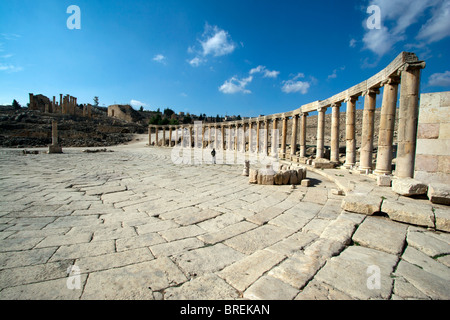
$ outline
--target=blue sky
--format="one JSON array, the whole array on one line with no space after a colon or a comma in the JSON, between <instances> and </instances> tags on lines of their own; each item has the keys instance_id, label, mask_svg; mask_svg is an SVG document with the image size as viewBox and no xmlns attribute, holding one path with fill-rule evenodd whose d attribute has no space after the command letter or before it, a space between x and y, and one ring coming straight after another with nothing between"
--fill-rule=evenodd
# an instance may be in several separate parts
<instances>
[{"instance_id":1,"label":"blue sky","mask_svg":"<svg viewBox=\"0 0 450 320\"><path fill-rule=\"evenodd\" d=\"M169 107L176 111L190 112L195 114L255 116L293 110L306 103L327 98L364 80L382 69L402 51L414 52L428 63L422 74L421 92L450 91L450 0L367 0L355 1L319 0L315 1L231 0L224 1L208 0L131 0L127 1L109 0L1 0L0 5L0 104L10 104L15 98L24 106L28 101L28 93L43 94L52 97L61 93L76 96L79 103L93 103L93 96L99 96L100 105L127 103L150 110ZM80 7L80 29L69 29L67 25L73 13L66 10L71 4ZM377 28L369 30L367 22L375 17L373 11L366 12L370 5L378 5L380 19Z\"/></svg>"}]
</instances>

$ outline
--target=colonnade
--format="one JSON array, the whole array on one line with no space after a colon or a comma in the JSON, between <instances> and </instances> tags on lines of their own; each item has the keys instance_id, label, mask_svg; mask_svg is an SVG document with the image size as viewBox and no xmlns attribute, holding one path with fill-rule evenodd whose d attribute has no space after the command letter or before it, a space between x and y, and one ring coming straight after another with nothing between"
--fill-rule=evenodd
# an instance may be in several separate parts
<instances>
[{"instance_id":1,"label":"colonnade","mask_svg":"<svg viewBox=\"0 0 450 320\"><path fill-rule=\"evenodd\" d=\"M309 113L317 111L316 159L325 158L325 113L331 108L331 130L330 161L339 165L339 141L341 108L344 103L346 107L345 135L346 139L345 168L355 168L364 173L392 174L392 165L394 138L394 127L396 122L397 98L400 91L398 126L396 166L394 174L399 177L413 177L414 170L419 98L419 89L421 69L425 68L425 62L419 60L414 53L402 52L384 69L365 81L325 100L317 101L304 105L293 111L243 120L220 123L203 124L200 131L195 129L195 125L185 125L149 126L149 145L152 145L152 128L156 133L156 144L159 140L159 130L162 129L163 145L166 145L165 131L169 130L169 144L175 131L175 142L179 140L178 134L180 130L185 133L181 138L184 147L186 138L190 141L188 146L192 146L192 141L201 141L193 138L193 133L202 134L201 144L194 147L225 148L247 153L263 153L294 161L302 161L306 156L306 130ZM361 96L364 102L359 165L357 167L356 129L356 105ZM383 93L379 128L375 128L375 111L377 98L383 86ZM378 149L374 166L373 155L375 130L378 130ZM290 139L288 139L288 119L292 125ZM287 153L287 142L290 142L290 152ZM269 132L272 132L270 144L269 150ZM278 131L281 126L281 139ZM217 139L221 135L221 140Z\"/></svg>"}]
</instances>

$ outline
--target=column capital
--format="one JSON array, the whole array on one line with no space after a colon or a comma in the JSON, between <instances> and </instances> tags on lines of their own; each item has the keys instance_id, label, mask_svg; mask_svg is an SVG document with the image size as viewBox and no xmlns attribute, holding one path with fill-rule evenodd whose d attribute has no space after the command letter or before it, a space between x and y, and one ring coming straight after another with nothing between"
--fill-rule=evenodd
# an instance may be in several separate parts
<instances>
[{"instance_id":1,"label":"column capital","mask_svg":"<svg viewBox=\"0 0 450 320\"><path fill-rule=\"evenodd\" d=\"M358 98L357 96L347 96L344 100L345 103L351 102L355 102L359 99Z\"/></svg>"},{"instance_id":2,"label":"column capital","mask_svg":"<svg viewBox=\"0 0 450 320\"><path fill-rule=\"evenodd\" d=\"M304 116L306 117L310 114L307 112L302 112L298 115L302 117Z\"/></svg>"},{"instance_id":3,"label":"column capital","mask_svg":"<svg viewBox=\"0 0 450 320\"><path fill-rule=\"evenodd\" d=\"M325 112L327 108L328 107L323 106L322 107L318 107L317 110L319 112Z\"/></svg>"},{"instance_id":4,"label":"column capital","mask_svg":"<svg viewBox=\"0 0 450 320\"><path fill-rule=\"evenodd\" d=\"M338 109L341 105L341 102L339 102L331 104L331 108L338 107Z\"/></svg>"},{"instance_id":5,"label":"column capital","mask_svg":"<svg viewBox=\"0 0 450 320\"><path fill-rule=\"evenodd\" d=\"M401 72L410 70L415 69L423 69L426 67L426 63L423 61L419 61L415 62L408 62L398 69L398 75L401 75Z\"/></svg>"},{"instance_id":6,"label":"column capital","mask_svg":"<svg viewBox=\"0 0 450 320\"><path fill-rule=\"evenodd\" d=\"M363 92L362 96L371 95L379 94L380 92L379 88L369 88L369 89Z\"/></svg>"},{"instance_id":7,"label":"column capital","mask_svg":"<svg viewBox=\"0 0 450 320\"><path fill-rule=\"evenodd\" d=\"M381 82L380 85L383 86L387 84L394 85L396 85L400 83L400 77L397 75L392 75Z\"/></svg>"}]
</instances>

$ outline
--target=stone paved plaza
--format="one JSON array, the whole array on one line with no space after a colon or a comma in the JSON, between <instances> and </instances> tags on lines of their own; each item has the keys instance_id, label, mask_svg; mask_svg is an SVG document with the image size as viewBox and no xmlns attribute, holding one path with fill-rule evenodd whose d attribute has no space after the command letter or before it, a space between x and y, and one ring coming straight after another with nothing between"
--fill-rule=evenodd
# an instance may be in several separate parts
<instances>
[{"instance_id":1,"label":"stone paved plaza","mask_svg":"<svg viewBox=\"0 0 450 320\"><path fill-rule=\"evenodd\" d=\"M242 165L174 165L171 160L171 149L147 147L145 139L136 144L107 148L115 152L83 153L82 149L66 148L63 154L22 154L22 150L0 149L0 299L284 299L450 299L450 234L394 221L382 216L369 216L343 211L341 207L343 197L334 193L336 185L317 173L307 171L314 186L304 187L251 185L242 173Z\"/></svg>"}]
</instances>

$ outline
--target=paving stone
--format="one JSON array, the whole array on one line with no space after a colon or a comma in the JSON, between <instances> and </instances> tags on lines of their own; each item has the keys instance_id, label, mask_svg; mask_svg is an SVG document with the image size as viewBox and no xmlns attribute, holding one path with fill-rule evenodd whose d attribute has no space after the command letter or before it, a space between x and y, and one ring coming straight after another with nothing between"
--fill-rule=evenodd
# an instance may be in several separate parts
<instances>
[{"instance_id":1,"label":"paving stone","mask_svg":"<svg viewBox=\"0 0 450 320\"><path fill-rule=\"evenodd\" d=\"M246 221L244 221L228 226L218 231L210 233L204 234L197 237L205 243L214 244L220 242L246 232L257 227L257 225Z\"/></svg>"},{"instance_id":2,"label":"paving stone","mask_svg":"<svg viewBox=\"0 0 450 320\"><path fill-rule=\"evenodd\" d=\"M261 225L266 223L274 218L278 216L285 211L284 209L276 207L270 207L254 215L247 218L246 220L256 224Z\"/></svg>"},{"instance_id":3,"label":"paving stone","mask_svg":"<svg viewBox=\"0 0 450 320\"><path fill-rule=\"evenodd\" d=\"M380 217L367 217L358 228L351 239L360 245L398 255L402 252L405 242L407 226L403 224L393 222L391 220Z\"/></svg>"},{"instance_id":4,"label":"paving stone","mask_svg":"<svg viewBox=\"0 0 450 320\"><path fill-rule=\"evenodd\" d=\"M319 238L311 244L305 248L304 253L305 255L310 256L316 258L327 259L331 257L339 254L345 247L344 242L336 241L331 239L323 238Z\"/></svg>"},{"instance_id":5,"label":"paving stone","mask_svg":"<svg viewBox=\"0 0 450 320\"><path fill-rule=\"evenodd\" d=\"M371 196L367 194L361 193L350 193L342 200L342 204L341 209L351 212L359 213L367 215L371 215L376 212L380 211L382 200L382 198L377 196Z\"/></svg>"},{"instance_id":6,"label":"paving stone","mask_svg":"<svg viewBox=\"0 0 450 320\"><path fill-rule=\"evenodd\" d=\"M339 256L331 258L322 269L319 270L315 277L316 280L324 282L356 299L385 299L389 298L393 284L393 280L391 274L398 260L396 256L376 250L358 246L351 246L342 252ZM377 282L373 283L372 280L376 280L376 276L379 281L379 287Z\"/></svg>"},{"instance_id":7,"label":"paving stone","mask_svg":"<svg viewBox=\"0 0 450 320\"><path fill-rule=\"evenodd\" d=\"M240 259L246 256L231 248L220 243L214 245L191 250L187 252L178 254L173 257L176 264L187 274L192 276L196 276L211 272L218 271Z\"/></svg>"},{"instance_id":8,"label":"paving stone","mask_svg":"<svg viewBox=\"0 0 450 320\"><path fill-rule=\"evenodd\" d=\"M433 203L441 204L446 205L450 205L450 187L446 184L432 183L428 185L428 190L427 195L430 201Z\"/></svg>"},{"instance_id":9,"label":"paving stone","mask_svg":"<svg viewBox=\"0 0 450 320\"><path fill-rule=\"evenodd\" d=\"M94 231L94 233L92 241L98 241L115 239L126 238L131 238L136 236L137 235L135 229L132 227L124 226L126 227L119 227L103 228L97 231Z\"/></svg>"},{"instance_id":10,"label":"paving stone","mask_svg":"<svg viewBox=\"0 0 450 320\"><path fill-rule=\"evenodd\" d=\"M319 259L315 257L309 255L301 254L296 254L294 257L286 259L280 264L268 272L268 275L281 280L295 288L300 289L304 287L313 277L316 273L323 265L325 263L325 259Z\"/></svg>"},{"instance_id":11,"label":"paving stone","mask_svg":"<svg viewBox=\"0 0 450 320\"><path fill-rule=\"evenodd\" d=\"M245 291L243 296L245 299L256 300L291 300L297 295L298 291L293 287L278 279L274 278L270 276L263 276L254 283Z\"/></svg>"},{"instance_id":12,"label":"paving stone","mask_svg":"<svg viewBox=\"0 0 450 320\"><path fill-rule=\"evenodd\" d=\"M5 300L76 300L80 298L82 293L82 289L87 278L87 275L79 275L80 289L72 288L74 289L69 289L67 285L68 277L46 281L6 288L0 292L0 299Z\"/></svg>"},{"instance_id":13,"label":"paving stone","mask_svg":"<svg viewBox=\"0 0 450 320\"><path fill-rule=\"evenodd\" d=\"M448 281L443 281L442 278L425 271L418 267L408 262L401 260L399 263L395 272L395 276L404 278L416 288L420 290L424 294L432 299L442 299L446 300L450 299L450 286L448 285Z\"/></svg>"},{"instance_id":14,"label":"paving stone","mask_svg":"<svg viewBox=\"0 0 450 320\"><path fill-rule=\"evenodd\" d=\"M170 256L175 254L180 253L186 250L197 248L204 246L204 242L201 241L196 238L189 238L185 239L174 241L167 243L163 243L150 246L151 251L155 257Z\"/></svg>"},{"instance_id":15,"label":"paving stone","mask_svg":"<svg viewBox=\"0 0 450 320\"><path fill-rule=\"evenodd\" d=\"M50 280L67 277L67 268L73 265L74 260L64 260L55 262L12 268L0 270L0 288L4 288L40 282Z\"/></svg>"},{"instance_id":16,"label":"paving stone","mask_svg":"<svg viewBox=\"0 0 450 320\"><path fill-rule=\"evenodd\" d=\"M344 244L350 244L352 236L356 228L357 224L352 220L347 218L343 215L340 215L337 219L333 221L325 228L320 237L340 242Z\"/></svg>"},{"instance_id":17,"label":"paving stone","mask_svg":"<svg viewBox=\"0 0 450 320\"><path fill-rule=\"evenodd\" d=\"M271 251L275 253L281 253L289 257L296 253L300 252L304 247L308 245L312 242L317 239L317 235L310 233L301 232L297 232L292 235L283 240L282 240L267 248L267 250Z\"/></svg>"},{"instance_id":18,"label":"paving stone","mask_svg":"<svg viewBox=\"0 0 450 320\"><path fill-rule=\"evenodd\" d=\"M171 220L166 220L164 221L160 221L155 223L151 223L142 225L138 225L136 228L138 234L140 235L144 234L157 232L175 228L179 226L178 224Z\"/></svg>"},{"instance_id":19,"label":"paving stone","mask_svg":"<svg viewBox=\"0 0 450 320\"><path fill-rule=\"evenodd\" d=\"M446 242L443 238L438 238L431 232L430 232L416 228L408 228L407 239L408 245L413 247L421 251L431 257L439 256L445 254L450 254L450 243Z\"/></svg>"},{"instance_id":20,"label":"paving stone","mask_svg":"<svg viewBox=\"0 0 450 320\"><path fill-rule=\"evenodd\" d=\"M128 238L123 238L115 240L116 246L116 252L124 251L132 249L147 247L166 242L158 233L147 233L145 234L134 237Z\"/></svg>"},{"instance_id":21,"label":"paving stone","mask_svg":"<svg viewBox=\"0 0 450 320\"><path fill-rule=\"evenodd\" d=\"M58 248L49 261L51 262L61 260L81 258L81 257L96 256L115 252L115 247L114 240L108 240L106 241L101 241L62 246Z\"/></svg>"},{"instance_id":22,"label":"paving stone","mask_svg":"<svg viewBox=\"0 0 450 320\"><path fill-rule=\"evenodd\" d=\"M242 221L245 218L240 215L236 214L233 212L229 212L208 220L198 223L197 225L206 231L212 233L210 232L215 232L220 230L224 228Z\"/></svg>"},{"instance_id":23,"label":"paving stone","mask_svg":"<svg viewBox=\"0 0 450 320\"><path fill-rule=\"evenodd\" d=\"M441 231L450 232L450 210L449 210L445 208L433 206L434 212L436 228L436 229Z\"/></svg>"},{"instance_id":24,"label":"paving stone","mask_svg":"<svg viewBox=\"0 0 450 320\"><path fill-rule=\"evenodd\" d=\"M167 300L234 300L239 298L239 293L222 279L216 275L211 273L210 273L197 277L177 287L170 287L164 291L164 299Z\"/></svg>"},{"instance_id":25,"label":"paving stone","mask_svg":"<svg viewBox=\"0 0 450 320\"><path fill-rule=\"evenodd\" d=\"M416 249L410 246L408 246L402 256L402 259L412 264L421 268L421 269L439 277L440 277L450 283L450 268L442 264Z\"/></svg>"},{"instance_id":26,"label":"paving stone","mask_svg":"<svg viewBox=\"0 0 450 320\"><path fill-rule=\"evenodd\" d=\"M84 232L86 233L81 233L70 235L52 235L47 237L40 242L36 245L36 248L53 247L57 246L74 244L81 243L86 243L91 241L92 237L92 233L88 232Z\"/></svg>"},{"instance_id":27,"label":"paving stone","mask_svg":"<svg viewBox=\"0 0 450 320\"><path fill-rule=\"evenodd\" d=\"M0 269L10 268L40 264L46 263L49 259L55 252L57 248L53 247L52 248L48 248L29 250L20 251L4 252L0 253Z\"/></svg>"},{"instance_id":28,"label":"paving stone","mask_svg":"<svg viewBox=\"0 0 450 320\"><path fill-rule=\"evenodd\" d=\"M388 214L389 218L393 220L421 226L434 227L434 216L431 205L412 200L403 199L395 202L390 201L386 200L383 202L381 210Z\"/></svg>"},{"instance_id":29,"label":"paving stone","mask_svg":"<svg viewBox=\"0 0 450 320\"><path fill-rule=\"evenodd\" d=\"M320 236L320 235L326 227L330 224L330 220L328 220L316 218L312 220L308 223L302 228L302 232L312 233L318 236Z\"/></svg>"},{"instance_id":30,"label":"paving stone","mask_svg":"<svg viewBox=\"0 0 450 320\"><path fill-rule=\"evenodd\" d=\"M105 299L110 300L115 299L119 300L126 299L139 299L152 300L153 296L152 291L158 291L166 288L172 285L177 285L187 280L183 274L173 263L170 259L164 257L159 259L135 264L128 266L98 272L94 272L90 274L83 293L82 299Z\"/></svg>"},{"instance_id":31,"label":"paving stone","mask_svg":"<svg viewBox=\"0 0 450 320\"><path fill-rule=\"evenodd\" d=\"M44 239L41 237L39 238L11 238L0 240L0 252L27 250L33 248Z\"/></svg>"},{"instance_id":32,"label":"paving stone","mask_svg":"<svg viewBox=\"0 0 450 320\"><path fill-rule=\"evenodd\" d=\"M430 298L415 287L403 278L401 277L396 277L394 281L393 295L395 295L399 297L399 299L420 300L429 300Z\"/></svg>"},{"instance_id":33,"label":"paving stone","mask_svg":"<svg viewBox=\"0 0 450 320\"><path fill-rule=\"evenodd\" d=\"M285 258L285 255L267 250L260 250L226 267L217 274L231 285L238 290L242 292L254 282L262 275Z\"/></svg>"},{"instance_id":34,"label":"paving stone","mask_svg":"<svg viewBox=\"0 0 450 320\"><path fill-rule=\"evenodd\" d=\"M295 298L294 300L352 300L352 298L346 294L324 283L314 280L312 280Z\"/></svg>"},{"instance_id":35,"label":"paving stone","mask_svg":"<svg viewBox=\"0 0 450 320\"><path fill-rule=\"evenodd\" d=\"M124 266L141 262L147 261L155 259L148 248L140 248L120 252L116 252L98 256L82 257L76 260L74 264L79 268L81 273L87 273L97 271L110 269Z\"/></svg>"},{"instance_id":36,"label":"paving stone","mask_svg":"<svg viewBox=\"0 0 450 320\"><path fill-rule=\"evenodd\" d=\"M292 229L285 228L267 224L257 228L251 230L227 240L223 243L245 254L251 254L258 250L263 249L273 244L294 233Z\"/></svg>"}]
</instances>

